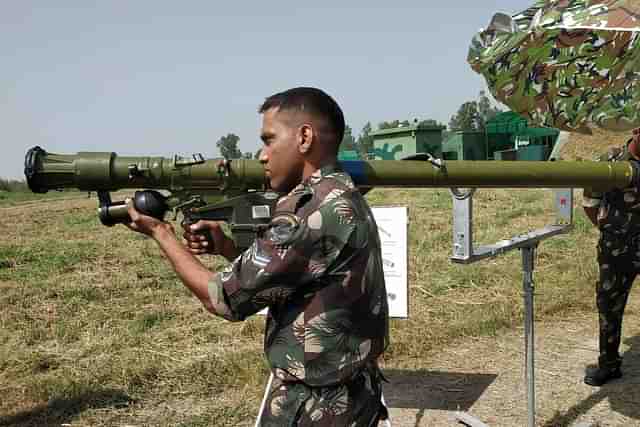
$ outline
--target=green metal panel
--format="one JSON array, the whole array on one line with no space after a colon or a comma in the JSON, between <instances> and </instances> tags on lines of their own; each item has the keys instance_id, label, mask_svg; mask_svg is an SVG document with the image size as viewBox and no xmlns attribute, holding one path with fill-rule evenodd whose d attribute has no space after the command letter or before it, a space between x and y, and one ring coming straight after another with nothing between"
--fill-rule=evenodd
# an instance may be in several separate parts
<instances>
[{"instance_id":1,"label":"green metal panel","mask_svg":"<svg viewBox=\"0 0 640 427\"><path fill-rule=\"evenodd\" d=\"M437 157L442 157L442 129L438 127L439 128L430 128L418 129L416 132L416 152L429 153Z\"/></svg>"},{"instance_id":2,"label":"green metal panel","mask_svg":"<svg viewBox=\"0 0 640 427\"><path fill-rule=\"evenodd\" d=\"M527 121L520 115L511 111L499 113L490 120L487 121L485 125L486 132L489 134L515 134L527 128Z\"/></svg>"},{"instance_id":3,"label":"green metal panel","mask_svg":"<svg viewBox=\"0 0 640 427\"><path fill-rule=\"evenodd\" d=\"M443 142L442 146L443 158L447 160L462 160L464 152L463 149L464 146L463 141L463 132L456 132L445 141Z\"/></svg>"},{"instance_id":4,"label":"green metal panel","mask_svg":"<svg viewBox=\"0 0 640 427\"><path fill-rule=\"evenodd\" d=\"M545 145L529 145L518 148L517 153L516 160L521 161L545 161L549 153L549 148Z\"/></svg>"},{"instance_id":5,"label":"green metal panel","mask_svg":"<svg viewBox=\"0 0 640 427\"><path fill-rule=\"evenodd\" d=\"M527 121L523 117L516 113L510 111L498 114L486 123L488 153L508 151L516 148L521 150L520 141L525 141L526 146L540 146L543 148L528 148L516 156L518 160L546 160L546 158L551 151L559 135L559 129L547 128L528 127ZM509 152L497 155L503 160L512 158ZM499 157L493 157L498 161Z\"/></svg>"},{"instance_id":6,"label":"green metal panel","mask_svg":"<svg viewBox=\"0 0 640 427\"><path fill-rule=\"evenodd\" d=\"M550 137L554 138L558 136L560 131L554 128L545 128L529 127L518 133L518 135L524 136L528 136L531 138L537 138Z\"/></svg>"},{"instance_id":7,"label":"green metal panel","mask_svg":"<svg viewBox=\"0 0 640 427\"><path fill-rule=\"evenodd\" d=\"M514 148L514 138L512 134L504 133L487 133L487 149L488 153L493 153L497 151L509 150Z\"/></svg>"},{"instance_id":8,"label":"green metal panel","mask_svg":"<svg viewBox=\"0 0 640 427\"><path fill-rule=\"evenodd\" d=\"M482 132L469 132L464 134L463 133L464 154L462 160L487 160L487 150L486 135Z\"/></svg>"},{"instance_id":9,"label":"green metal panel","mask_svg":"<svg viewBox=\"0 0 640 427\"><path fill-rule=\"evenodd\" d=\"M517 150L513 149L506 149L508 150L503 150L495 151L493 155L494 156L494 160L498 161L503 160L517 160Z\"/></svg>"},{"instance_id":10,"label":"green metal panel","mask_svg":"<svg viewBox=\"0 0 640 427\"><path fill-rule=\"evenodd\" d=\"M445 158L463 160L487 160L487 156L486 152L487 148L486 135L482 132L457 132L445 142L444 142L442 147L443 153L456 153L445 156Z\"/></svg>"}]
</instances>

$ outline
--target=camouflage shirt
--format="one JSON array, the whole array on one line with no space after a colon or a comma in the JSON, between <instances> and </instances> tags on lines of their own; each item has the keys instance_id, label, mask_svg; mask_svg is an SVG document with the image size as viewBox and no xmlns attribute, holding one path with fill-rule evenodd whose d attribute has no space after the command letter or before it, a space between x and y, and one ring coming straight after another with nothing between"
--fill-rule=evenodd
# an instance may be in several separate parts
<instances>
[{"instance_id":1,"label":"camouflage shirt","mask_svg":"<svg viewBox=\"0 0 640 427\"><path fill-rule=\"evenodd\" d=\"M601 231L621 235L640 233L640 192L634 188L628 188L623 190L618 189L605 192L600 192L589 189L585 189L583 195L583 207L598 208L598 225ZM627 161L634 160L628 150L629 143L622 147L613 147L605 154L599 157L598 161Z\"/></svg>"},{"instance_id":2,"label":"camouflage shirt","mask_svg":"<svg viewBox=\"0 0 640 427\"><path fill-rule=\"evenodd\" d=\"M276 377L283 380L302 381L311 386L326 386L349 380L378 358L388 344L388 308L377 227L368 205L348 175L335 166L323 167L279 200L269 229L255 240L254 244L210 283L209 290L212 301L218 304L222 301L226 307L221 315L230 320L240 320L269 306L264 345L266 355Z\"/></svg>"}]
</instances>

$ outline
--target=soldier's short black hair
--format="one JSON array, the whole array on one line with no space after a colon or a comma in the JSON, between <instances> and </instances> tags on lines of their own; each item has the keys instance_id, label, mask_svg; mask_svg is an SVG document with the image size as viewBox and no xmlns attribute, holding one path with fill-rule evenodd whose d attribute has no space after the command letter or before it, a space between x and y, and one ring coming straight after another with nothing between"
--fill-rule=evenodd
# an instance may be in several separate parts
<instances>
[{"instance_id":1,"label":"soldier's short black hair","mask_svg":"<svg viewBox=\"0 0 640 427\"><path fill-rule=\"evenodd\" d=\"M344 137L345 127L345 120L342 110L338 104L333 98L323 91L319 89L311 87L296 87L273 95L267 98L258 110L261 114L273 108L277 108L281 111L290 110L305 112L317 117L326 121L336 138L336 143L338 146Z\"/></svg>"}]
</instances>

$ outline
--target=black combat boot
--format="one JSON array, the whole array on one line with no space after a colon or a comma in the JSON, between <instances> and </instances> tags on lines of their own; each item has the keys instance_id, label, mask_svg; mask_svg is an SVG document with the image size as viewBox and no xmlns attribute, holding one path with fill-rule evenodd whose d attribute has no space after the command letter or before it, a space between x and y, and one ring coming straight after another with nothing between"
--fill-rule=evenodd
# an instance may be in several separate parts
<instances>
[{"instance_id":1,"label":"black combat boot","mask_svg":"<svg viewBox=\"0 0 640 427\"><path fill-rule=\"evenodd\" d=\"M617 358L612 360L608 360L599 358L599 362L598 367L587 372L584 378L584 382L589 385L598 387L603 385L613 379L622 378L621 365L621 359Z\"/></svg>"}]
</instances>

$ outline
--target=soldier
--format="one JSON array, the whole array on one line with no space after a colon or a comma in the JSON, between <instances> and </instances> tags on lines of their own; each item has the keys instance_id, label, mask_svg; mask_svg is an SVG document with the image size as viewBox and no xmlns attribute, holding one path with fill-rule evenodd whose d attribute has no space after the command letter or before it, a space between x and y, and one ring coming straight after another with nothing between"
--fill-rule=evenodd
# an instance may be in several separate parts
<instances>
[{"instance_id":1,"label":"soldier","mask_svg":"<svg viewBox=\"0 0 640 427\"><path fill-rule=\"evenodd\" d=\"M269 308L265 333L264 348L274 378L261 419L262 426L374 426L387 413L380 400L382 376L376 361L388 345L388 310L377 227L367 203L350 178L337 164L337 152L345 130L343 113L337 103L323 91L313 88L294 88L267 98L259 110L263 117L261 135L264 145L260 157L272 189L285 194L279 201L268 230L256 239L251 247L241 254L216 222L200 221L184 231L187 249L177 242L171 225L140 214L130 204L131 228L155 239L183 282L202 302L209 311L231 321L240 321L264 308ZM217 275L206 269L194 256L206 253L221 254L233 263ZM198 232L203 230L210 234L212 245Z\"/></svg>"},{"instance_id":2,"label":"soldier","mask_svg":"<svg viewBox=\"0 0 640 427\"><path fill-rule=\"evenodd\" d=\"M622 360L619 354L619 347L621 339L623 312L634 280L640 269L640 193L635 189L629 188L624 190L617 190L601 193L585 189L583 204L585 212L593 224L597 226L601 233L597 248L599 271L599 278L596 289L597 303L599 314L599 356L597 368L587 372L584 381L587 385L600 386L611 380L622 376L621 365ZM624 147L610 149L608 153L600 158L601 161L624 161L640 159L640 129L635 129L632 137Z\"/></svg>"}]
</instances>

